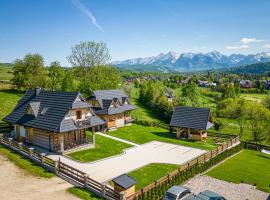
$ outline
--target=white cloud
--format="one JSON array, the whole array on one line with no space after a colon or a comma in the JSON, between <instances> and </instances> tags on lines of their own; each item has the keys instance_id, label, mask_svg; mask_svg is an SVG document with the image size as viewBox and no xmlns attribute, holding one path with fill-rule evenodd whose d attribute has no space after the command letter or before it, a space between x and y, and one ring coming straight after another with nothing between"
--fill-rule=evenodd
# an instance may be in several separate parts
<instances>
[{"instance_id":1,"label":"white cloud","mask_svg":"<svg viewBox=\"0 0 270 200\"><path fill-rule=\"evenodd\" d=\"M225 48L235 50L246 49L250 47L247 45L240 45L238 46L228 46Z\"/></svg>"},{"instance_id":2,"label":"white cloud","mask_svg":"<svg viewBox=\"0 0 270 200\"><path fill-rule=\"evenodd\" d=\"M95 17L91 11L79 0L71 0L72 4L88 17L93 25L101 31L104 32L104 30L102 26L98 24L98 23Z\"/></svg>"},{"instance_id":3,"label":"white cloud","mask_svg":"<svg viewBox=\"0 0 270 200\"><path fill-rule=\"evenodd\" d=\"M243 38L239 41L243 44L256 43L262 42L264 40L253 38Z\"/></svg>"},{"instance_id":4,"label":"white cloud","mask_svg":"<svg viewBox=\"0 0 270 200\"><path fill-rule=\"evenodd\" d=\"M266 44L265 43L264 48L270 49L270 44Z\"/></svg>"}]
</instances>

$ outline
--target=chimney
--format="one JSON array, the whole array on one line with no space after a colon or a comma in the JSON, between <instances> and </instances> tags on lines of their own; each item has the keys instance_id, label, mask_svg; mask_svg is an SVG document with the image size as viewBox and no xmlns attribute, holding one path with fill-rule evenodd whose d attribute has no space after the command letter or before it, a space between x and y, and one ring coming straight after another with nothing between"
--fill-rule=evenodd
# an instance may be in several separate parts
<instances>
[{"instance_id":1,"label":"chimney","mask_svg":"<svg viewBox=\"0 0 270 200\"><path fill-rule=\"evenodd\" d=\"M42 88L40 87L36 87L35 90L35 96L38 96Z\"/></svg>"}]
</instances>

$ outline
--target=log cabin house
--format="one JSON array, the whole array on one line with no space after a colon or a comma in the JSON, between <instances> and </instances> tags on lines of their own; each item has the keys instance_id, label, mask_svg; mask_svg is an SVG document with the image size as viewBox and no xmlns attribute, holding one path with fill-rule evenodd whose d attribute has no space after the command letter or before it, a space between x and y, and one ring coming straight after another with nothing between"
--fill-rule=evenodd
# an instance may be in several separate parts
<instances>
[{"instance_id":1,"label":"log cabin house","mask_svg":"<svg viewBox=\"0 0 270 200\"><path fill-rule=\"evenodd\" d=\"M182 106L178 106L175 110L172 117L170 124L171 127L176 128L176 134L177 138L181 139L189 139L202 141L206 141L207 137L207 130L213 126L212 120L211 113L209 108L199 108Z\"/></svg>"},{"instance_id":2,"label":"log cabin house","mask_svg":"<svg viewBox=\"0 0 270 200\"><path fill-rule=\"evenodd\" d=\"M126 94L121 90L96 90L98 91L94 91L92 96L88 98L88 100L93 107L92 107L95 113L104 120L106 121L106 122L105 126L100 127L100 129L108 129L108 130L117 128L132 123L131 112L133 110L137 108L133 105L132 105Z\"/></svg>"},{"instance_id":3,"label":"log cabin house","mask_svg":"<svg viewBox=\"0 0 270 200\"><path fill-rule=\"evenodd\" d=\"M4 121L14 126L14 130L12 134L15 140L28 144L32 146L37 146L46 149L46 150L63 154L65 152L74 149L94 145L94 132L91 138L87 137L86 130L91 128L93 131L96 126L106 123L91 110L91 105L77 92L69 92L47 91L37 87L35 90L30 90L26 92L12 112L12 113L5 117Z\"/></svg>"}]
</instances>

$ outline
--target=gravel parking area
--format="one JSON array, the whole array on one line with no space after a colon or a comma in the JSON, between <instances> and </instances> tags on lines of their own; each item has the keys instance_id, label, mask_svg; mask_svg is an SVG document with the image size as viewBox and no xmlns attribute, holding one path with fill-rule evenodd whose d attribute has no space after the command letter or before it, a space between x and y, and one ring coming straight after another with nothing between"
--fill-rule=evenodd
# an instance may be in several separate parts
<instances>
[{"instance_id":1,"label":"gravel parking area","mask_svg":"<svg viewBox=\"0 0 270 200\"><path fill-rule=\"evenodd\" d=\"M200 175L195 177L186 183L185 186L186 186L192 189L193 193L197 194L198 193L205 190L210 190L220 194L229 200L269 200L270 198L269 194L255 189L254 188L253 186L245 184L236 184L212 178L208 176Z\"/></svg>"}]
</instances>

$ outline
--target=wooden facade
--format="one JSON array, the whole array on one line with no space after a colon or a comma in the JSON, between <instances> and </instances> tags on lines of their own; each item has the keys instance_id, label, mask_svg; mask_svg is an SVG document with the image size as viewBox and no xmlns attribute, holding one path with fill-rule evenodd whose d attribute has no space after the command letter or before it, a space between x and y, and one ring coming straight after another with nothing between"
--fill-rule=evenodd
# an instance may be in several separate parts
<instances>
[{"instance_id":1,"label":"wooden facade","mask_svg":"<svg viewBox=\"0 0 270 200\"><path fill-rule=\"evenodd\" d=\"M195 129L187 128L183 128L177 127L176 130L176 135L178 139L184 138L193 140L206 141L207 139L207 131Z\"/></svg>"},{"instance_id":2,"label":"wooden facade","mask_svg":"<svg viewBox=\"0 0 270 200\"><path fill-rule=\"evenodd\" d=\"M132 122L131 113L132 112L124 112L126 113L122 113L111 115L97 115L100 117L104 120L106 121L106 127L109 128L120 127L125 125L131 122Z\"/></svg>"},{"instance_id":3,"label":"wooden facade","mask_svg":"<svg viewBox=\"0 0 270 200\"><path fill-rule=\"evenodd\" d=\"M90 139L87 139L86 134L86 130L84 129L60 133L56 133L40 129L25 127L25 135L23 138L20 134L20 126L16 125L15 132L15 139L20 142L23 142L46 149L53 152L62 152L62 153L67 150L71 149L77 146L90 143L94 141Z\"/></svg>"}]
</instances>

